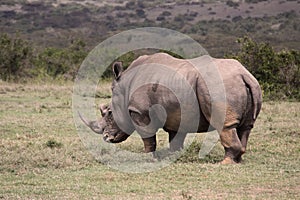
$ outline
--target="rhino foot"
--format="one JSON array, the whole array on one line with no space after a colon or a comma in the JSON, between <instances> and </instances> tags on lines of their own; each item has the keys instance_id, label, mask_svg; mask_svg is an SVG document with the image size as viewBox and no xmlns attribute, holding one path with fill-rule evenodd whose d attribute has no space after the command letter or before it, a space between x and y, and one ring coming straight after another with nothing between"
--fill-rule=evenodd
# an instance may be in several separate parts
<instances>
[{"instance_id":1,"label":"rhino foot","mask_svg":"<svg viewBox=\"0 0 300 200\"><path fill-rule=\"evenodd\" d=\"M153 159L158 159L159 157L157 152L155 151L153 152L151 152Z\"/></svg>"},{"instance_id":2,"label":"rhino foot","mask_svg":"<svg viewBox=\"0 0 300 200\"><path fill-rule=\"evenodd\" d=\"M223 165L228 164L237 164L237 162L235 162L232 158L228 157L226 157L223 159L224 160L219 163Z\"/></svg>"},{"instance_id":3,"label":"rhino foot","mask_svg":"<svg viewBox=\"0 0 300 200\"><path fill-rule=\"evenodd\" d=\"M147 157L148 157L150 162L155 162L159 161L159 158L156 151L152 152L146 153Z\"/></svg>"}]
</instances>

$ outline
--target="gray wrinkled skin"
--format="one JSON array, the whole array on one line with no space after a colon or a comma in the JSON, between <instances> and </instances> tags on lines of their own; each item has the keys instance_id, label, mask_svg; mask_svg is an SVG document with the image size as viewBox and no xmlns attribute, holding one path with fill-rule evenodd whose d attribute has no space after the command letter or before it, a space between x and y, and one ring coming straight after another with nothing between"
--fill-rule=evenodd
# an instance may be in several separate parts
<instances>
[{"instance_id":1,"label":"gray wrinkled skin","mask_svg":"<svg viewBox=\"0 0 300 200\"><path fill-rule=\"evenodd\" d=\"M127 70L123 71L122 64L118 62L113 65L113 70L115 78L112 85L112 104L108 106L101 106L100 108L103 118L98 122L88 122L81 117L85 124L89 126L93 131L102 134L105 141L115 143L124 141L135 129L140 135L144 143L145 152L154 152L156 148L156 131L161 127L169 134L170 150L175 151L182 149L187 132L204 132L216 129L220 135L221 143L225 148L224 164L241 162L241 157L245 152L249 135L261 108L262 100L260 87L257 81L238 61L230 59L216 59L206 56L188 60L177 59L165 53L157 53L157 54L141 56L130 65ZM210 64L216 67L213 72ZM218 80L215 73L220 76Z\"/></svg>"}]
</instances>

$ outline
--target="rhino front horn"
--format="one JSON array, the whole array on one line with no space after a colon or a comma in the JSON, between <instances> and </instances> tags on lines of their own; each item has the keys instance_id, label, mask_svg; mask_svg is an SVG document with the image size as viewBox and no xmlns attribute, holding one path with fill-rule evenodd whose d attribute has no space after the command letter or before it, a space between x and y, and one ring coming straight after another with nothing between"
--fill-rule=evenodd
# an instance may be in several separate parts
<instances>
[{"instance_id":1,"label":"rhino front horn","mask_svg":"<svg viewBox=\"0 0 300 200\"><path fill-rule=\"evenodd\" d=\"M96 133L101 134L103 133L103 128L98 125L100 124L96 121L90 121L86 119L82 116L80 112L78 112L80 118L84 123L86 125L93 131Z\"/></svg>"}]
</instances>

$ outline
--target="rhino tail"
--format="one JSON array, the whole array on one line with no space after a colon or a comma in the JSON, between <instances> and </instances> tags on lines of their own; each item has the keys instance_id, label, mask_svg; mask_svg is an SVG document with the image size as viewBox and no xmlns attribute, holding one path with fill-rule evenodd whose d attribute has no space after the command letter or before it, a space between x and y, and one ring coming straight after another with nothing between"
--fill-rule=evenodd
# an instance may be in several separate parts
<instances>
[{"instance_id":1,"label":"rhino tail","mask_svg":"<svg viewBox=\"0 0 300 200\"><path fill-rule=\"evenodd\" d=\"M262 94L260 86L257 80L250 74L250 77L248 74L244 74L243 76L243 80L246 85L249 89L251 94L253 106L253 119L255 120L257 117L260 111L261 107L262 98Z\"/></svg>"}]
</instances>

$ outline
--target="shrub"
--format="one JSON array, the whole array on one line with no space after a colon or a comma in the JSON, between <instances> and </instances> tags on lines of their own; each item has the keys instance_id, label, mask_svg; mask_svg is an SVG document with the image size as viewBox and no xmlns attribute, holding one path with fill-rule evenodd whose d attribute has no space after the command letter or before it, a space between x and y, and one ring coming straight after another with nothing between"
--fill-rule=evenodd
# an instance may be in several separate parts
<instances>
[{"instance_id":1,"label":"shrub","mask_svg":"<svg viewBox=\"0 0 300 200\"><path fill-rule=\"evenodd\" d=\"M125 6L127 9L131 10L135 9L135 2L131 1L129 2L127 2Z\"/></svg>"},{"instance_id":2,"label":"shrub","mask_svg":"<svg viewBox=\"0 0 300 200\"><path fill-rule=\"evenodd\" d=\"M46 146L52 149L55 148L60 148L64 145L60 142L55 141L57 140L52 139L48 140L45 144Z\"/></svg>"},{"instance_id":3,"label":"shrub","mask_svg":"<svg viewBox=\"0 0 300 200\"><path fill-rule=\"evenodd\" d=\"M80 40L72 41L72 44L67 48L55 48L51 47L47 48L43 51L37 55L35 62L35 76L48 76L54 78L64 76L65 79L73 80L74 79L79 68L82 62L87 55L87 53L84 48L86 44Z\"/></svg>"},{"instance_id":4,"label":"shrub","mask_svg":"<svg viewBox=\"0 0 300 200\"><path fill-rule=\"evenodd\" d=\"M164 21L165 19L165 17L160 15L155 19L158 21Z\"/></svg>"},{"instance_id":5,"label":"shrub","mask_svg":"<svg viewBox=\"0 0 300 200\"><path fill-rule=\"evenodd\" d=\"M168 11L164 11L159 15L164 16L171 16L172 14L172 13Z\"/></svg>"},{"instance_id":6,"label":"shrub","mask_svg":"<svg viewBox=\"0 0 300 200\"><path fill-rule=\"evenodd\" d=\"M123 63L122 64L124 68L124 70L128 68L131 63L140 56L143 55L147 54L151 55L151 54L159 52L166 53L176 58L178 58L182 59L183 57L173 52L168 50L150 49L139 49L141 50L131 51L126 53L115 60ZM107 79L111 78L113 74L112 69L112 65L114 62L105 70L105 71L102 76L102 78Z\"/></svg>"},{"instance_id":7,"label":"shrub","mask_svg":"<svg viewBox=\"0 0 300 200\"><path fill-rule=\"evenodd\" d=\"M231 7L236 7L234 8L239 7L239 3L237 2L235 2L231 0L230 0L226 2L226 6L227 5Z\"/></svg>"},{"instance_id":8,"label":"shrub","mask_svg":"<svg viewBox=\"0 0 300 200\"><path fill-rule=\"evenodd\" d=\"M9 80L16 80L21 77L28 75L28 71L31 67L31 60L33 55L33 51L28 41L22 39L18 37L18 36L14 38L10 37L6 34L2 34L0 37L0 78L6 81Z\"/></svg>"},{"instance_id":9,"label":"shrub","mask_svg":"<svg viewBox=\"0 0 300 200\"><path fill-rule=\"evenodd\" d=\"M0 37L0 79L7 81L18 81L25 80L29 78L34 78L38 77L42 78L46 76L46 77L55 78L63 76L66 79L72 80L74 79L82 61L86 57L87 53L85 49L85 43L80 40L74 40L69 47L65 48L55 48L51 47L47 48L36 54L33 53L37 51L35 50L29 42L18 37L13 38L8 36L7 34L2 34Z\"/></svg>"},{"instance_id":10,"label":"shrub","mask_svg":"<svg viewBox=\"0 0 300 200\"><path fill-rule=\"evenodd\" d=\"M295 99L300 100L300 52L295 50L284 50L277 52L267 43L258 43L254 41L248 37L238 39L238 42L241 46L241 51L235 55L227 56L238 60L257 78L261 85L264 92L264 97L268 99Z\"/></svg>"},{"instance_id":11,"label":"shrub","mask_svg":"<svg viewBox=\"0 0 300 200\"><path fill-rule=\"evenodd\" d=\"M117 59L115 60L122 62L122 64L125 70L131 63L132 62L137 58L137 55L132 51L129 52L121 56ZM113 73L112 70L112 66L113 62L104 72L102 76L102 78L111 78Z\"/></svg>"},{"instance_id":12,"label":"shrub","mask_svg":"<svg viewBox=\"0 0 300 200\"><path fill-rule=\"evenodd\" d=\"M258 3L264 1L268 1L266 0L245 0L246 3Z\"/></svg>"},{"instance_id":13,"label":"shrub","mask_svg":"<svg viewBox=\"0 0 300 200\"><path fill-rule=\"evenodd\" d=\"M136 15L141 18L145 18L146 17L145 12L143 9L137 9L136 11Z\"/></svg>"}]
</instances>

